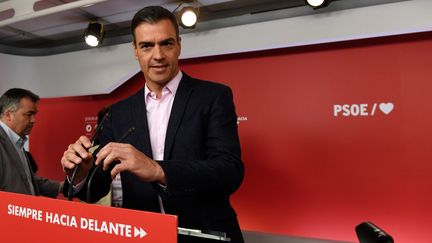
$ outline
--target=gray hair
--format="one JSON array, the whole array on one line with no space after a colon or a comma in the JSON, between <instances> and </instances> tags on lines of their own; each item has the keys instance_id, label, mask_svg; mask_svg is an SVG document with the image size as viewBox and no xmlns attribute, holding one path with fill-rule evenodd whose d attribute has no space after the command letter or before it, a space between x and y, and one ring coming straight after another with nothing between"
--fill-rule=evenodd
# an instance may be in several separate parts
<instances>
[{"instance_id":1,"label":"gray hair","mask_svg":"<svg viewBox=\"0 0 432 243\"><path fill-rule=\"evenodd\" d=\"M17 111L20 107L20 103L21 99L26 98L30 99L30 100L35 103L40 100L39 96L31 92L31 91L19 88L12 88L5 92L0 98L0 117L1 119L3 115L6 110Z\"/></svg>"}]
</instances>

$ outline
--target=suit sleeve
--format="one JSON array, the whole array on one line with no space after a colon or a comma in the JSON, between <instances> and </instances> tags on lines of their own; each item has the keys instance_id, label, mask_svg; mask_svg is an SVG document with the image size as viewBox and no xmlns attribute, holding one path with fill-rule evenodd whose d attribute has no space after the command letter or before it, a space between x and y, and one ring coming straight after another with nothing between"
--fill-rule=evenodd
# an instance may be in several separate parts
<instances>
[{"instance_id":1,"label":"suit sleeve","mask_svg":"<svg viewBox=\"0 0 432 243\"><path fill-rule=\"evenodd\" d=\"M60 192L62 188L61 183L57 181L51 180L37 176L36 174L34 177L35 178L36 186L38 187L39 193L40 195L53 198L56 198Z\"/></svg>"},{"instance_id":2,"label":"suit sleeve","mask_svg":"<svg viewBox=\"0 0 432 243\"><path fill-rule=\"evenodd\" d=\"M30 164L30 167L34 176L35 182L38 189L40 195L53 198L56 198L60 192L61 192L63 183L56 181L44 178L37 175L36 176L37 169L38 171L38 166L35 160L30 152L25 151L25 152Z\"/></svg>"}]
</instances>

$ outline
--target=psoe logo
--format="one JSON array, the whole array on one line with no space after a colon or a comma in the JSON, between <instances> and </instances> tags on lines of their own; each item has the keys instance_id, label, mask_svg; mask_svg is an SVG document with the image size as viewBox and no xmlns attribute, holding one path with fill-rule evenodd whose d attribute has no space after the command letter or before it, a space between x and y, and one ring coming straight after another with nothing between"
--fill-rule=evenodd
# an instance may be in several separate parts
<instances>
[{"instance_id":1,"label":"psoe logo","mask_svg":"<svg viewBox=\"0 0 432 243\"><path fill-rule=\"evenodd\" d=\"M386 102L382 102L380 103L374 103L371 105L365 103L359 104L337 104L333 105L333 116L336 117L342 116L347 117L368 116L373 116L375 115L377 110L378 110L385 115L389 115L394 109L394 105L392 102L384 103Z\"/></svg>"},{"instance_id":2,"label":"psoe logo","mask_svg":"<svg viewBox=\"0 0 432 243\"><path fill-rule=\"evenodd\" d=\"M93 133L93 131L97 125L97 116L86 116L85 118L84 116L85 133L86 136L91 137Z\"/></svg>"}]
</instances>

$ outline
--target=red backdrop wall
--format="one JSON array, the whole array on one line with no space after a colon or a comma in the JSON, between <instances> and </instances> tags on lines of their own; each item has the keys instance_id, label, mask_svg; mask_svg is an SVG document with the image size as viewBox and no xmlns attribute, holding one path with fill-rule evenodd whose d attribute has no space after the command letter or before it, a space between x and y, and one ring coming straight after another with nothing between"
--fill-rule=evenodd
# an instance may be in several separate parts
<instances>
[{"instance_id":1,"label":"red backdrop wall","mask_svg":"<svg viewBox=\"0 0 432 243\"><path fill-rule=\"evenodd\" d=\"M397 243L432 243L432 235L429 230L432 225L432 157L430 152L432 132L432 98L430 94L432 89L432 33L420 34L278 50L187 60L182 61L181 69L192 76L225 83L233 88L239 121L239 129L246 175L243 185L233 197L232 202L238 213L242 229L279 234L349 241L357 241L353 228L362 221L371 220L392 235ZM49 99L41 99L37 125L30 139L30 149L39 163L40 174L57 179L63 179L59 161L68 144L74 142L79 135L85 134L86 117L95 116L101 107L128 96L144 85L143 76L139 74L110 95Z\"/></svg>"}]
</instances>

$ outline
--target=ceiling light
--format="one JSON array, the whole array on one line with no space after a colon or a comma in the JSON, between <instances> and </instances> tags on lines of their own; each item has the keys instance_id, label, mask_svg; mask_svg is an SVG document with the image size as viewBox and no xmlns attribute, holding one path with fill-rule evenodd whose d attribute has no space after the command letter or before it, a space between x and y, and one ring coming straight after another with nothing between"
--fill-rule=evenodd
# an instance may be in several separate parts
<instances>
[{"instance_id":1,"label":"ceiling light","mask_svg":"<svg viewBox=\"0 0 432 243\"><path fill-rule=\"evenodd\" d=\"M102 41L104 36L104 28L102 24L97 22L90 22L88 26L84 33L85 41L89 46L95 47L101 44Z\"/></svg>"},{"instance_id":2,"label":"ceiling light","mask_svg":"<svg viewBox=\"0 0 432 243\"><path fill-rule=\"evenodd\" d=\"M306 0L306 3L315 9L322 8L328 6L331 1L332 0Z\"/></svg>"},{"instance_id":3,"label":"ceiling light","mask_svg":"<svg viewBox=\"0 0 432 243\"><path fill-rule=\"evenodd\" d=\"M179 11L176 14L177 20L178 18L179 25L186 29L187 28L193 28L195 27L199 17L199 9L198 2L196 1L191 2L193 3L188 3L188 6L185 6ZM177 9L178 9L186 3L181 2L173 12L175 13Z\"/></svg>"},{"instance_id":4,"label":"ceiling light","mask_svg":"<svg viewBox=\"0 0 432 243\"><path fill-rule=\"evenodd\" d=\"M196 9L192 7L185 7L181 10L180 15L180 24L185 28L191 28L195 27L198 18Z\"/></svg>"}]
</instances>

